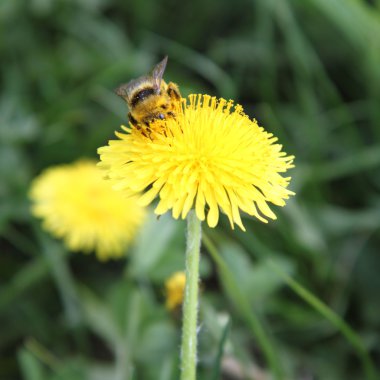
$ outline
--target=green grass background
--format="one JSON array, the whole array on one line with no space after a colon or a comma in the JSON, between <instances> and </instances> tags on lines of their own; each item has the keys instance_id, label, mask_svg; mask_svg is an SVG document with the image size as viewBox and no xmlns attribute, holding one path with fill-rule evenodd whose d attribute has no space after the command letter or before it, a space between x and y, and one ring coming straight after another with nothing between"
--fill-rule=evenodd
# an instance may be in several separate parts
<instances>
[{"instance_id":1,"label":"green grass background","mask_svg":"<svg viewBox=\"0 0 380 380\"><path fill-rule=\"evenodd\" d=\"M196 0L189 2L142 0L4 0L0 2L0 200L0 379L51 380L101 379L178 380L180 320L165 310L163 292L166 277L184 267L185 222L175 222L169 217L149 220L125 261L99 263L95 257L66 252L62 244L46 235L30 214L27 193L31 180L48 166L96 155L96 148L106 144L126 118L126 105L111 92L117 85L149 71L165 54L170 57L165 77L179 84L183 95L198 92L233 99L243 105L247 113L279 138L286 152L297 157L290 188L298 194L283 209L275 209L278 220L267 225L245 217L246 233L231 230L224 216L215 230L205 229L201 267L202 273L199 341L199 380L278 379L301 380L305 379L342 380L375 379L380 357L380 169L380 0ZM232 373L232 363L241 373Z\"/></svg>"}]
</instances>

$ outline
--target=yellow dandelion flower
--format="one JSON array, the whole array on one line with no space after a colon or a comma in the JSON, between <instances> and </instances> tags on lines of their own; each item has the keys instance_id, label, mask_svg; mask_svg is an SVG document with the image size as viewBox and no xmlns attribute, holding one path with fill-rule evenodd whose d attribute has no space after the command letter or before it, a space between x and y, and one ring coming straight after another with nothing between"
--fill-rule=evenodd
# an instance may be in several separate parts
<instances>
[{"instance_id":1,"label":"yellow dandelion flower","mask_svg":"<svg viewBox=\"0 0 380 380\"><path fill-rule=\"evenodd\" d=\"M140 205L149 205L158 195L159 201L154 213L161 215L171 210L173 218L186 217L190 209L194 207L198 218L205 221L207 211L207 222L210 227L215 227L218 222L220 209L228 217L232 228L236 224L245 231L240 215L242 211L266 223L268 218L277 219L267 203L284 206L285 200L294 193L287 189L290 178L280 175L293 167L293 156L288 156L281 150L282 146L276 143L277 138L260 127L256 121L248 118L240 105L233 106L233 102L204 95L190 95L188 99L183 101L176 117L152 123L145 129L122 127L126 133L115 133L119 139L110 141L108 146L99 148L101 162L100 166L107 170L107 175L114 183L113 187L123 191L128 195L140 195L139 201Z\"/></svg>"},{"instance_id":2,"label":"yellow dandelion flower","mask_svg":"<svg viewBox=\"0 0 380 380\"><path fill-rule=\"evenodd\" d=\"M186 280L185 272L179 271L173 274L166 280L165 285L166 293L165 291L166 297L166 308L171 311L175 309L182 304L184 296L184 292Z\"/></svg>"},{"instance_id":3,"label":"yellow dandelion flower","mask_svg":"<svg viewBox=\"0 0 380 380\"><path fill-rule=\"evenodd\" d=\"M127 198L120 193L112 190L109 181L104 179L102 173L93 161L83 160L72 164L62 165L49 168L33 181L30 192L30 197L33 202L32 207L32 214L43 219L43 227L54 236L63 239L66 245L70 250L88 252L95 251L100 260L122 257L125 253L126 248L142 223L146 212L144 208L138 205L135 198Z\"/></svg>"}]
</instances>

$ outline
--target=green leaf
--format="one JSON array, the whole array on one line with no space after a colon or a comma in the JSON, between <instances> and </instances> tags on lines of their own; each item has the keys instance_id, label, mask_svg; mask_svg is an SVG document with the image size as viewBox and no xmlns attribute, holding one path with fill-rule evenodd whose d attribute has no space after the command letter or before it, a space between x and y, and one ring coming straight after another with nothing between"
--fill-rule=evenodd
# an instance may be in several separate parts
<instances>
[{"instance_id":1,"label":"green leaf","mask_svg":"<svg viewBox=\"0 0 380 380\"><path fill-rule=\"evenodd\" d=\"M220 248L220 253L234 277L239 279L239 286L251 303L252 301L256 304L262 303L265 299L269 297L284 284L284 281L276 276L273 276L271 270L266 263L266 259L259 261L253 266L249 256L240 245L229 242L225 242ZM277 264L281 266L286 272L291 272L293 269L291 262L284 259L276 259Z\"/></svg>"},{"instance_id":2,"label":"green leaf","mask_svg":"<svg viewBox=\"0 0 380 380\"><path fill-rule=\"evenodd\" d=\"M94 294L87 288L82 287L80 290L80 297L83 309L85 321L92 330L108 343L111 350L122 341L122 334L115 320L109 307L105 304Z\"/></svg>"},{"instance_id":3,"label":"green leaf","mask_svg":"<svg viewBox=\"0 0 380 380\"><path fill-rule=\"evenodd\" d=\"M212 242L204 232L203 235L203 241L214 261L217 266L222 285L225 289L227 295L237 310L245 321L252 334L255 336L261 349L262 349L267 361L268 366L270 367L276 379L283 379L284 377L278 356L274 345L270 337L258 315L256 314L247 300L245 294L240 285L239 279L234 277L234 274L230 271L229 267L220 254Z\"/></svg>"},{"instance_id":4,"label":"green leaf","mask_svg":"<svg viewBox=\"0 0 380 380\"><path fill-rule=\"evenodd\" d=\"M26 349L21 349L18 354L18 359L23 377L24 380L43 380L47 379L45 371L43 366L35 356Z\"/></svg>"},{"instance_id":5,"label":"green leaf","mask_svg":"<svg viewBox=\"0 0 380 380\"><path fill-rule=\"evenodd\" d=\"M149 220L145 224L142 231L138 237L134 248L130 255L130 260L128 268L128 273L135 278L149 278L159 280L163 280L174 271L184 268L181 264L184 260L183 255L177 253L179 248L183 253L183 245L176 240L179 230L182 229L182 224L175 221L168 215L164 215L157 220L157 216L151 215Z\"/></svg>"}]
</instances>

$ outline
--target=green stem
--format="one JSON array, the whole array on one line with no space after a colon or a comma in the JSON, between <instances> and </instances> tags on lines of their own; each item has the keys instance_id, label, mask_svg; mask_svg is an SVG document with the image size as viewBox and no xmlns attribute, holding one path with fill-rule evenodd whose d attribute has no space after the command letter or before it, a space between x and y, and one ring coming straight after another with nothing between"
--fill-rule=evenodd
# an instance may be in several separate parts
<instances>
[{"instance_id":1,"label":"green stem","mask_svg":"<svg viewBox=\"0 0 380 380\"><path fill-rule=\"evenodd\" d=\"M187 236L186 259L186 282L183 309L183 325L181 351L181 380L196 380L197 347L197 323L198 301L199 264L200 256L201 228L201 221L196 217L194 209L188 213L187 222Z\"/></svg>"}]
</instances>

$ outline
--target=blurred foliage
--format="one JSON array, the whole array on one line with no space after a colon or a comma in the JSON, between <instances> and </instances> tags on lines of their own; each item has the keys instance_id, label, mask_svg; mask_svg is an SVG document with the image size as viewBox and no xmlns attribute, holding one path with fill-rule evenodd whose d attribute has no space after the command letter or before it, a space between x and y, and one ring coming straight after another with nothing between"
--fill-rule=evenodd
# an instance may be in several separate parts
<instances>
[{"instance_id":1,"label":"blurred foliage","mask_svg":"<svg viewBox=\"0 0 380 380\"><path fill-rule=\"evenodd\" d=\"M126 260L101 264L92 256L66 253L62 245L45 235L30 215L27 193L31 179L46 167L84 157L96 157L96 148L106 144L120 124L126 122L126 105L111 92L119 84L145 73L167 53L170 59L165 76L180 85L182 93L203 92L241 102L247 112L278 137L287 152L297 157L291 187L298 195L283 209L277 210L278 220L267 225L246 218L247 232L231 231L226 219L215 229L204 232L217 247L219 262L203 246L200 321L199 379L268 379L270 371L285 379L365 379L359 351L344 338L343 331L299 297L267 262L268 258L326 304L353 328L373 361L380 363L380 251L380 169L380 2L359 0L219 0L183 2L166 1L68 0L3 0L0 4L0 56L1 60L0 131L0 230L1 240L0 271L0 378L34 380L116 379L177 380L179 371L180 318L164 309L164 279L184 266L184 222L174 222L168 217L149 220Z\"/></svg>"}]
</instances>

